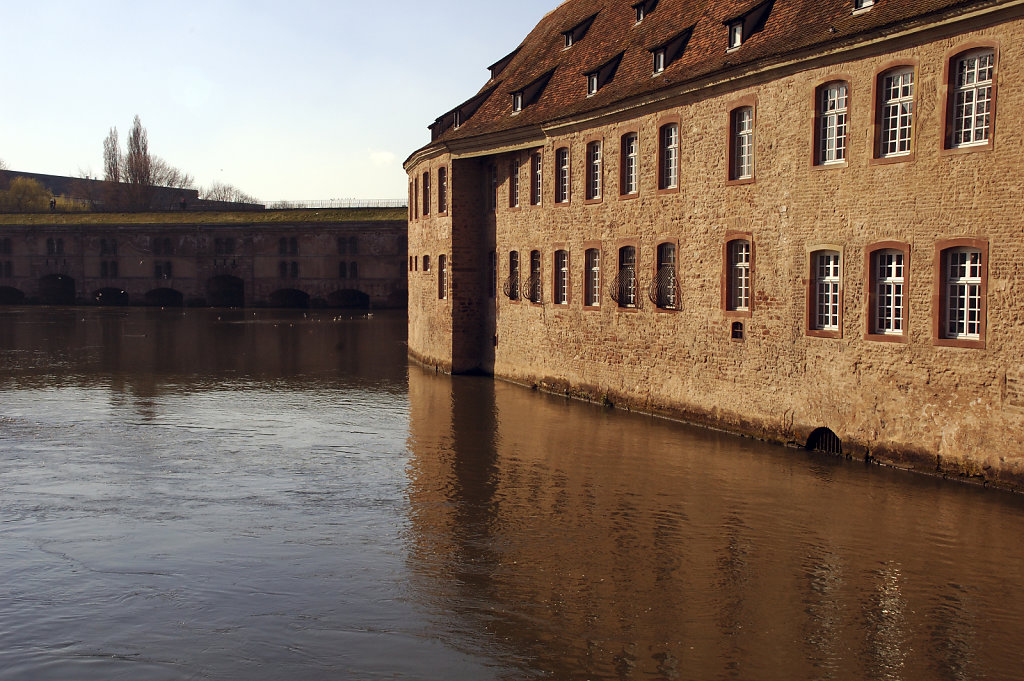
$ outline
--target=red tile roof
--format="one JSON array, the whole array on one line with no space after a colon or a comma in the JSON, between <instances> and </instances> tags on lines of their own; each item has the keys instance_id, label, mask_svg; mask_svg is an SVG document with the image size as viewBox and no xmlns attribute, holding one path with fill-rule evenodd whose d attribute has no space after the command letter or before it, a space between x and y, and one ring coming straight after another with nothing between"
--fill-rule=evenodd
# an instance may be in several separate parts
<instances>
[{"instance_id":1,"label":"red tile roof","mask_svg":"<svg viewBox=\"0 0 1024 681\"><path fill-rule=\"evenodd\" d=\"M431 126L435 140L445 141L542 124L601 108L620 101L761 62L769 62L794 52L851 41L870 33L901 28L948 12L957 13L974 8L1001 4L998 0L878 0L870 10L853 13L854 0L661 0L640 24L636 24L635 0L567 0L540 20L515 52L494 64L501 67L472 100L479 108L464 111L459 129L452 126L454 109ZM727 51L728 23L761 9L768 4L769 14L737 50ZM682 53L659 75L653 76L653 49L668 43L690 28L694 29ZM552 76L537 99L512 116L512 93L522 90L549 72ZM591 97L587 95L586 76L624 53L612 79ZM593 17L593 22L573 47L565 48L564 34Z\"/></svg>"}]
</instances>

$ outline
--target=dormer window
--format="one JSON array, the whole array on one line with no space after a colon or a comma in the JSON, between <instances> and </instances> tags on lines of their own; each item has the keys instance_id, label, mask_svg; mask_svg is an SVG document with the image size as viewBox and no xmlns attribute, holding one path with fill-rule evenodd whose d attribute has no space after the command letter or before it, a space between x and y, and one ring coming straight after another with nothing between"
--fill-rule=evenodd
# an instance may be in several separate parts
<instances>
[{"instance_id":1,"label":"dormer window","mask_svg":"<svg viewBox=\"0 0 1024 681\"><path fill-rule=\"evenodd\" d=\"M462 121L461 120L461 112L458 110L456 110L453 115L453 128L457 130L461 125Z\"/></svg>"},{"instance_id":2,"label":"dormer window","mask_svg":"<svg viewBox=\"0 0 1024 681\"><path fill-rule=\"evenodd\" d=\"M562 32L564 40L564 48L568 49L581 40L589 29L597 15L596 14L591 16L569 29Z\"/></svg>"},{"instance_id":3,"label":"dormer window","mask_svg":"<svg viewBox=\"0 0 1024 681\"><path fill-rule=\"evenodd\" d=\"M654 9L657 3L657 0L645 0L632 6L636 13L636 24L641 23Z\"/></svg>"},{"instance_id":4,"label":"dormer window","mask_svg":"<svg viewBox=\"0 0 1024 681\"><path fill-rule=\"evenodd\" d=\"M659 74L663 72L665 68L665 49L658 49L653 52L653 70L654 74Z\"/></svg>"},{"instance_id":5,"label":"dormer window","mask_svg":"<svg viewBox=\"0 0 1024 681\"><path fill-rule=\"evenodd\" d=\"M876 0L854 0L854 11L863 10L869 9L870 7L874 6Z\"/></svg>"},{"instance_id":6,"label":"dormer window","mask_svg":"<svg viewBox=\"0 0 1024 681\"><path fill-rule=\"evenodd\" d=\"M574 36L572 32L565 32L563 35L566 49L570 48L574 42Z\"/></svg>"},{"instance_id":7,"label":"dormer window","mask_svg":"<svg viewBox=\"0 0 1024 681\"><path fill-rule=\"evenodd\" d=\"M521 89L511 92L512 98L512 115L516 114L532 104L540 97L546 85L554 72L553 70L544 74L532 82Z\"/></svg>"},{"instance_id":8,"label":"dormer window","mask_svg":"<svg viewBox=\"0 0 1024 681\"><path fill-rule=\"evenodd\" d=\"M587 76L588 90L588 95L595 95L599 88L599 81L598 74L592 73Z\"/></svg>"},{"instance_id":9,"label":"dormer window","mask_svg":"<svg viewBox=\"0 0 1024 681\"><path fill-rule=\"evenodd\" d=\"M587 92L588 96L594 95L603 87L613 79L624 53L620 53L610 60L595 70L585 73L587 80Z\"/></svg>"},{"instance_id":10,"label":"dormer window","mask_svg":"<svg viewBox=\"0 0 1024 681\"><path fill-rule=\"evenodd\" d=\"M729 27L728 48L733 49L738 48L743 42L743 21L737 21L730 24Z\"/></svg>"},{"instance_id":11,"label":"dormer window","mask_svg":"<svg viewBox=\"0 0 1024 681\"><path fill-rule=\"evenodd\" d=\"M512 104L512 109L514 113L522 111L523 105L523 92L515 92L512 96L513 103Z\"/></svg>"}]
</instances>

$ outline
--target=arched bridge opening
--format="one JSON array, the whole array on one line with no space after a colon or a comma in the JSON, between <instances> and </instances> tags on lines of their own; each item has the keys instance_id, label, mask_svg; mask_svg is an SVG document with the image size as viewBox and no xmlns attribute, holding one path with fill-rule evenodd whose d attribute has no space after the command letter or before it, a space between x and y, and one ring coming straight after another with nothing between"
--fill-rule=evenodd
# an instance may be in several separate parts
<instances>
[{"instance_id":1,"label":"arched bridge opening","mask_svg":"<svg viewBox=\"0 0 1024 681\"><path fill-rule=\"evenodd\" d=\"M39 301L45 305L75 305L75 280L67 275L59 274L52 274L42 277L39 281Z\"/></svg>"},{"instance_id":2,"label":"arched bridge opening","mask_svg":"<svg viewBox=\"0 0 1024 681\"><path fill-rule=\"evenodd\" d=\"M144 302L146 306L163 307L181 307L184 303L184 297L182 292L167 287L150 290L144 295Z\"/></svg>"},{"instance_id":3,"label":"arched bridge opening","mask_svg":"<svg viewBox=\"0 0 1024 681\"><path fill-rule=\"evenodd\" d=\"M361 291L354 289L337 290L329 294L327 301L329 307L342 308L356 308L365 309L370 307L370 300L369 295Z\"/></svg>"},{"instance_id":4,"label":"arched bridge opening","mask_svg":"<svg viewBox=\"0 0 1024 681\"><path fill-rule=\"evenodd\" d=\"M237 277L229 275L219 275L209 279L207 283L207 304L212 307L243 307L245 298L244 291L244 281Z\"/></svg>"},{"instance_id":5,"label":"arched bridge opening","mask_svg":"<svg viewBox=\"0 0 1024 681\"><path fill-rule=\"evenodd\" d=\"M8 286L0 286L0 305L19 305L25 302L26 295L20 290L16 288Z\"/></svg>"},{"instance_id":6,"label":"arched bridge opening","mask_svg":"<svg viewBox=\"0 0 1024 681\"><path fill-rule=\"evenodd\" d=\"M834 455L843 455L842 444L840 439L834 432L827 428L823 427L813 431L809 437L806 444L806 449L812 451L816 451Z\"/></svg>"},{"instance_id":7,"label":"arched bridge opening","mask_svg":"<svg viewBox=\"0 0 1024 681\"><path fill-rule=\"evenodd\" d=\"M280 289L270 294L269 299L269 306L277 308L298 308L305 309L310 307L310 295L298 289Z\"/></svg>"},{"instance_id":8,"label":"arched bridge opening","mask_svg":"<svg viewBox=\"0 0 1024 681\"><path fill-rule=\"evenodd\" d=\"M104 287L93 292L92 299L97 305L104 306L126 306L131 302L128 293L123 289L112 287Z\"/></svg>"}]
</instances>

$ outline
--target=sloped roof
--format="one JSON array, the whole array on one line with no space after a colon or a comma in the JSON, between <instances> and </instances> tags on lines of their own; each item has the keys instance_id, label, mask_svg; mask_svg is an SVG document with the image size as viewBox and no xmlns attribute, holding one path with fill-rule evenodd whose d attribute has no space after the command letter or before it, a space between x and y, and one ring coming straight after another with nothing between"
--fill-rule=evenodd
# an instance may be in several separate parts
<instances>
[{"instance_id":1,"label":"sloped roof","mask_svg":"<svg viewBox=\"0 0 1024 681\"><path fill-rule=\"evenodd\" d=\"M855 40L858 36L888 30L897 30L936 15L1001 4L999 0L877 0L870 10L853 12L853 0L658 0L655 9L641 22L636 24L635 0L567 0L544 17L512 54L496 63L502 66L470 101L476 107L461 117L459 128L452 125L457 107L431 125L434 141L442 142L543 124L596 110L635 96L644 95L743 66L776 59L795 52ZM727 51L728 23L768 6L769 12L738 49ZM689 28L693 29L681 55L667 66L664 72L654 77L652 50L673 40ZM550 71L551 77L538 99L513 116L511 96ZM592 96L587 95L586 75L623 53L613 79ZM564 34L593 16L593 21L583 38L566 49Z\"/></svg>"}]
</instances>

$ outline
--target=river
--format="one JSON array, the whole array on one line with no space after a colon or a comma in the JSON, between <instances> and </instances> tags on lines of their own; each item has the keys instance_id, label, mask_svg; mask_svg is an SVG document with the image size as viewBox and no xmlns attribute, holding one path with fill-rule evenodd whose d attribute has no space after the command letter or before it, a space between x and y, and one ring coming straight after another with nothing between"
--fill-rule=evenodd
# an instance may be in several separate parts
<instances>
[{"instance_id":1,"label":"river","mask_svg":"<svg viewBox=\"0 0 1024 681\"><path fill-rule=\"evenodd\" d=\"M407 363L403 314L326 311L0 308L0 677L3 681L244 679L573 680L589 679L902 680L1019 679L1024 673L1024 501L1020 497L748 440L557 397L483 378L443 376Z\"/></svg>"}]
</instances>

